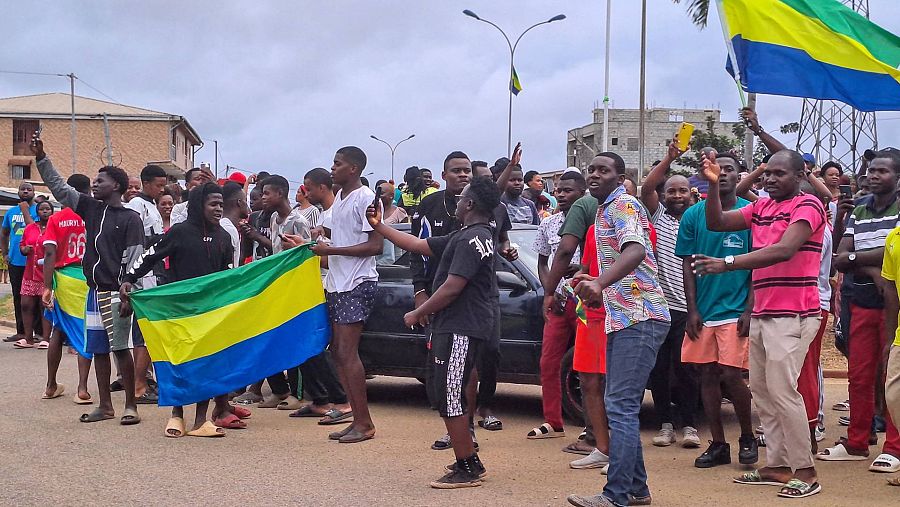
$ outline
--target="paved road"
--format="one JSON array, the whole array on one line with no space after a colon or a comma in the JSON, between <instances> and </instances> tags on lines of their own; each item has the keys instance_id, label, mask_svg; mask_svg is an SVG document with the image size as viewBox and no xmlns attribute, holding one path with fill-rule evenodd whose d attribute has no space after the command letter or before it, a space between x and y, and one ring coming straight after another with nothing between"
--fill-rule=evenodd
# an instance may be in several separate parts
<instances>
[{"instance_id":1,"label":"paved road","mask_svg":"<svg viewBox=\"0 0 900 507\"><path fill-rule=\"evenodd\" d=\"M17 351L4 344L0 349L0 435L0 453L4 467L0 505L121 505L126 504L291 505L407 506L438 505L563 506L567 494L597 492L605 481L597 470L575 471L566 466L573 456L559 451L565 440L526 441L524 434L541 420L538 387L501 385L496 408L506 427L500 432L479 431L482 458L491 474L482 487L455 491L434 491L427 486L453 458L450 451L430 451L429 444L444 432L438 416L424 406L424 389L414 380L378 377L370 382L370 398L378 430L377 439L352 446L326 440L327 428L317 427L313 419L289 419L283 411L256 409L247 430L229 432L227 438L216 440L185 438L173 440L162 436L168 410L155 407L142 408L143 424L125 428L112 421L85 425L76 419L85 410L72 404L70 394L52 401L40 401L45 371L44 352L33 350ZM647 445L655 431L647 426L642 434L655 505L775 505L775 488L738 486L729 479L742 469L738 464L702 471L691 466L698 452L675 447L660 449ZM796 505L900 505L900 488L886 487L884 477L866 471L868 462L819 465L824 493ZM846 384L837 381L827 384L827 406L846 397ZM75 358L66 354L60 379L71 387L75 378ZM828 441L844 433L835 423L839 414L828 410ZM735 441L739 433L733 421L727 429ZM567 428L574 438L577 427ZM644 411L652 418L647 401ZM114 398L120 408L121 393ZM731 408L724 411L733 420Z\"/></svg>"}]
</instances>

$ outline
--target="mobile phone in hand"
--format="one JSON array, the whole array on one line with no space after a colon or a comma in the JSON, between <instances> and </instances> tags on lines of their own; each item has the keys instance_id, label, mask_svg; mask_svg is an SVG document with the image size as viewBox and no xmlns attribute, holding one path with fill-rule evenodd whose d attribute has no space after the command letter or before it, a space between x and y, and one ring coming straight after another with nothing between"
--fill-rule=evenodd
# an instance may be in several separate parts
<instances>
[{"instance_id":1,"label":"mobile phone in hand","mask_svg":"<svg viewBox=\"0 0 900 507\"><path fill-rule=\"evenodd\" d=\"M853 198L852 197L852 191L850 185L839 185L840 194L842 198L847 199Z\"/></svg>"},{"instance_id":2,"label":"mobile phone in hand","mask_svg":"<svg viewBox=\"0 0 900 507\"><path fill-rule=\"evenodd\" d=\"M373 202L373 206L377 210L379 206L380 201L382 194L382 189L380 185L378 185L375 189L375 197Z\"/></svg>"}]
</instances>

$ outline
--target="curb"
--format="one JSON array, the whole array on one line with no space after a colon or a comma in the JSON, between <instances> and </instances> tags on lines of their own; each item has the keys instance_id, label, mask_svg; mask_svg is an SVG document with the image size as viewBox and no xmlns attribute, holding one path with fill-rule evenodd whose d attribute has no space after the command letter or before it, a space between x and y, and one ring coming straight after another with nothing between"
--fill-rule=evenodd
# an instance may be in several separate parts
<instances>
[{"instance_id":1,"label":"curb","mask_svg":"<svg viewBox=\"0 0 900 507\"><path fill-rule=\"evenodd\" d=\"M823 370L823 378L829 378L848 379L848 372L845 370Z\"/></svg>"},{"instance_id":2,"label":"curb","mask_svg":"<svg viewBox=\"0 0 900 507\"><path fill-rule=\"evenodd\" d=\"M4 320L0 320L0 326L3 326L15 329L17 324L13 321Z\"/></svg>"}]
</instances>

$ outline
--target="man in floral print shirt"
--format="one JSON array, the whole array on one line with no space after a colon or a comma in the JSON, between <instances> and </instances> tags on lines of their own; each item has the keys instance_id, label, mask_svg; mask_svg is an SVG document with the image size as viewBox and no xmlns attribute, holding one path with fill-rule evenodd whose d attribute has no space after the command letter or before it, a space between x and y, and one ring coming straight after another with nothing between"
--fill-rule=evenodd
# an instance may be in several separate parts
<instances>
[{"instance_id":1,"label":"man in floral print shirt","mask_svg":"<svg viewBox=\"0 0 900 507\"><path fill-rule=\"evenodd\" d=\"M607 382L605 399L610 431L610 463L607 482L602 493L591 497L569 496L568 501L573 505L586 507L626 505L647 502L650 498L640 439L638 415L644 390L659 349L670 327L670 314L662 291L657 281L657 266L649 238L649 219L646 211L638 200L624 192L625 163L617 154L606 152L595 157L588 168L588 188L600 204L595 224L600 277L581 276L575 291L588 306L599 306L601 298L606 309L607 353Z\"/></svg>"}]
</instances>

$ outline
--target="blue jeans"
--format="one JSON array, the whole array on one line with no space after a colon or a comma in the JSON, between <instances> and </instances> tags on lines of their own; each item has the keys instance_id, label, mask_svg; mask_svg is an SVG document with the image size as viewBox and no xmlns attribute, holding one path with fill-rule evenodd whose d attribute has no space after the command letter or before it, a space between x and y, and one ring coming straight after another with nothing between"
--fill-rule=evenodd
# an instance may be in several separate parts
<instances>
[{"instance_id":1,"label":"blue jeans","mask_svg":"<svg viewBox=\"0 0 900 507\"><path fill-rule=\"evenodd\" d=\"M607 481L602 494L618 505L628 505L628 494L641 497L651 494L647 485L647 475L643 459L639 423L639 413L646 385L651 371L655 364L658 351L665 339L670 326L669 321L647 320L607 335L607 366L605 400L610 432L610 462Z\"/></svg>"}]
</instances>

